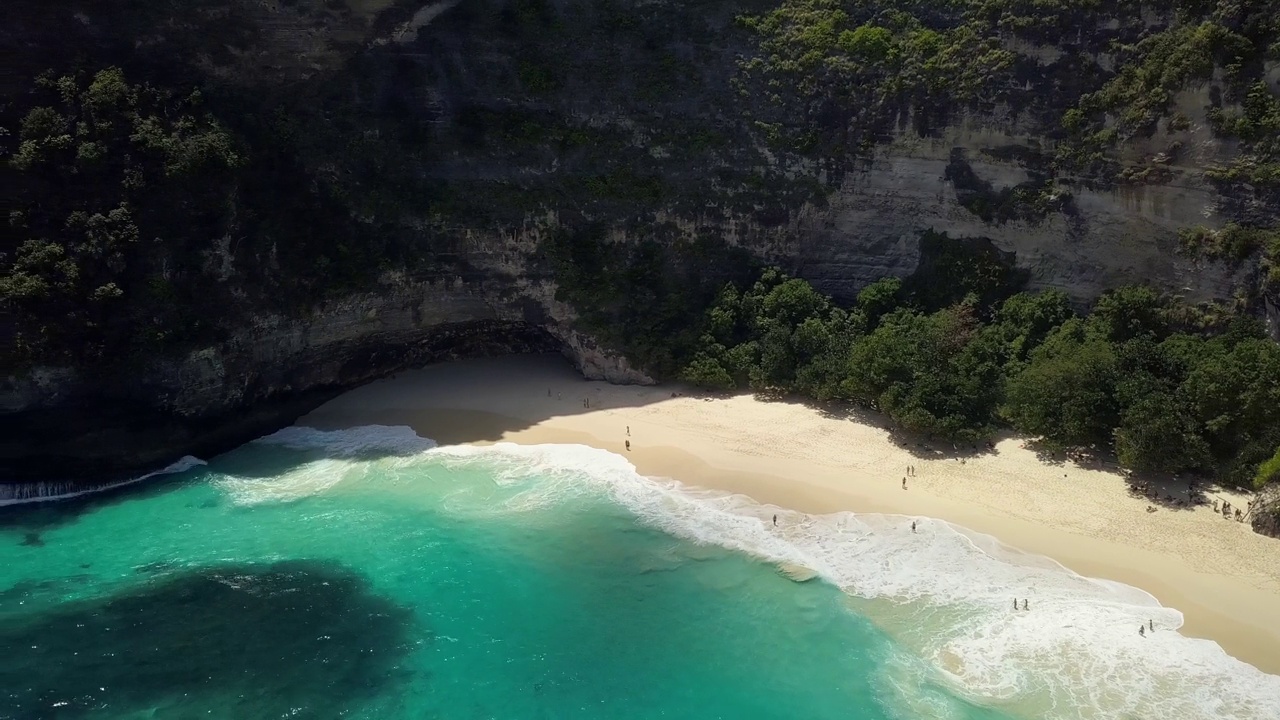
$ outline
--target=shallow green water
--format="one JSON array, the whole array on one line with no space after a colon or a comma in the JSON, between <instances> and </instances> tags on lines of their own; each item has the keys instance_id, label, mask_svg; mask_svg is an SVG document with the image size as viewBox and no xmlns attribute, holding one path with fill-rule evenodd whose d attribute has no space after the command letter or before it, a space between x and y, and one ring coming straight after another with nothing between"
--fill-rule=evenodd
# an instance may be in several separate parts
<instances>
[{"instance_id":1,"label":"shallow green water","mask_svg":"<svg viewBox=\"0 0 1280 720\"><path fill-rule=\"evenodd\" d=\"M251 444L212 463L131 492L69 504L6 510L0 517L0 718L641 718L1012 718L958 697L963 690L918 655L920 643L900 645L857 612L846 595L823 581L796 583L767 562L722 547L685 540L657 529L652 512L681 513L704 502L651 492L645 480L610 477L592 484L564 469L601 455L567 456L556 463L492 451L430 453L402 435L392 444L322 433L290 444ZM744 532L768 531L766 522L732 517Z\"/></svg>"},{"instance_id":2,"label":"shallow green water","mask_svg":"<svg viewBox=\"0 0 1280 720\"><path fill-rule=\"evenodd\" d=\"M499 486L486 459L343 461L299 473L296 466L318 454L270 446L249 446L221 461L150 489L76 507L8 513L1 551L0 717L51 717L688 718L903 718L892 681L911 682L889 639L847 608L843 595L827 584L791 582L765 564L723 549L696 546L641 525L624 507L592 493L539 507L520 508L521 486ZM950 699L938 687L906 687L973 718L997 717ZM294 495L277 499L268 488L292 469ZM348 480L321 490L337 474Z\"/></svg>"}]
</instances>

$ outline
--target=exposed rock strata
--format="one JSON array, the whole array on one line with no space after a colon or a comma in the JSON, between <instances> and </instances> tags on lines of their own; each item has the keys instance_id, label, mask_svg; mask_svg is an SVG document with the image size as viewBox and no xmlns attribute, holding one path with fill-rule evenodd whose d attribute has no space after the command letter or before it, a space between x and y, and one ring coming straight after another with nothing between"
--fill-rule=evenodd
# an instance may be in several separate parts
<instances>
[{"instance_id":1,"label":"exposed rock strata","mask_svg":"<svg viewBox=\"0 0 1280 720\"><path fill-rule=\"evenodd\" d=\"M962 205L947 167L959 153L977 179L997 192L1029 181L1028 163L1013 158L1050 152L1052 143L1029 132L1025 119L997 109L988 116L956 118L952 125L923 138L906 123L858 167L844 173L824 202L810 199L779 210L751 200L732 207L742 188L727 186L703 160L663 145L657 136L673 127L723 130L738 170L789 172L740 131L737 100L728 90L743 37L731 29L741 3L615 3L636 27L653 13L696 14L708 37L665 48L685 63L697 63L700 80L658 97L639 96L633 77L651 69L641 41L611 37L599 47L579 49L585 67L603 68L601 58L636 63L608 96L590 71L567 73L560 90L532 101L520 98L518 77L524 57L504 38L463 36L449 20L469 2L203 0L147 5L147 27L122 26L114 14L91 2L67 2L66 18L41 15L42 0L16 0L15 23L0 30L0 39L31 67L15 63L0 71L6 94L25 87L33 73L56 61L57 38L76 33L84 44L125 42L129 54L193 58L202 81L262 95L311 81L327 86L360 87L369 115L393 107L431 125L446 142L419 173L450 184L490 181L563 194L557 183L614 170L529 146L455 152L464 113L475 108L532 111L627 138L619 165L652 169L671 180L675 198L641 218L628 217L609 226L610 242L633 242L660 224L684 236L711 234L812 281L822 290L846 298L881 276L910 274L920 261L919 234L926 230L989 238L1030 273L1033 288L1060 288L1081 303L1121 284L1151 283L1194 301L1229 297L1240 279L1229 267L1189 261L1174 254L1177 230L1190 225L1220 226L1227 218L1220 198L1197 174L1224 151L1204 128L1207 86L1188 89L1176 101L1192 122L1182 134L1162 133L1160 143L1179 141L1189 150L1170 164L1170 180L1100 190L1068 178L1057 179L1067 201L1040 219L987 222ZM594 218L607 214L574 197L561 208L495 208L502 221L446 230L469 279L388 280L379 287L295 316L259 312L216 343L176 358L157 358L123 378L96 376L92 370L46 367L14 373L0 384L0 481L121 475L161 466L186 453L209 454L279 426L331 394L407 366L463 355L559 348L589 377L616 382L651 382L575 328L573 310L555 299L556 288L539 257L540 230L563 210ZM235 283L237 262L226 242L211 241L221 280ZM1057 47L1029 45L1012 48L1048 67L1064 56ZM404 221L437 233L424 208L409 207ZM1161 148L1137 146L1125 162L1143 166ZM689 207L678 202L709 186L719 191ZM337 163L320 151L310 161L325 174ZM364 85L344 73L353 58L361 61Z\"/></svg>"},{"instance_id":2,"label":"exposed rock strata","mask_svg":"<svg viewBox=\"0 0 1280 720\"><path fill-rule=\"evenodd\" d=\"M407 367L454 358L527 352L563 351L587 377L644 384L653 381L597 347L558 318L540 311L528 318L529 304L494 301L493 289L455 282L413 283L399 281L379 291L330 304L301 319L266 315L220 344L193 351L182 358L161 359L129 376L104 378L65 368L43 368L6 380L0 387L0 461L5 481L109 479L161 468L185 454L209 456L281 427L341 391Z\"/></svg>"}]
</instances>

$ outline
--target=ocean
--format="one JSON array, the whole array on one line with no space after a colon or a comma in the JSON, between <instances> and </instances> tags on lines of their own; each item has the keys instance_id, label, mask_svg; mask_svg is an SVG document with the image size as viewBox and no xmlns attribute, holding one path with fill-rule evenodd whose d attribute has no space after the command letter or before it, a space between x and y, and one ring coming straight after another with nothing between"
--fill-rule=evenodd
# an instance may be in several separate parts
<instances>
[{"instance_id":1,"label":"ocean","mask_svg":"<svg viewBox=\"0 0 1280 720\"><path fill-rule=\"evenodd\" d=\"M624 457L578 445L439 446L403 427L367 426L335 431L290 427L205 463L191 459L128 490L60 502L0 508L0 718L365 718L385 720L440 718L956 719L1273 720L1280 716L1280 680L1234 659L1212 642L1180 636L1181 615L1136 588L1090 579L941 521L849 513L809 516L638 475ZM1141 637L1136 628L1149 621L1156 630Z\"/></svg>"}]
</instances>

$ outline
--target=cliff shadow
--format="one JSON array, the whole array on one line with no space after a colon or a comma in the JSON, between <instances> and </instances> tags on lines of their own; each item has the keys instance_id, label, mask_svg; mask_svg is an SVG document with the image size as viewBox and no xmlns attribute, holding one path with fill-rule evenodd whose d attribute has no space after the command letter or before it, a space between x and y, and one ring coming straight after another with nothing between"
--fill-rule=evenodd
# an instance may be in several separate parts
<instances>
[{"instance_id":1,"label":"cliff shadow","mask_svg":"<svg viewBox=\"0 0 1280 720\"><path fill-rule=\"evenodd\" d=\"M642 405L670 397L685 390L650 386L614 386L602 381L589 381L560 353L536 353L429 363L415 369L403 370L342 393L286 418L280 425L267 426L220 453L206 457L208 464L175 474L157 474L126 484L89 486L81 496L0 506L0 534L22 544L40 546L43 532L114 504L157 497L206 480L207 472L253 478L277 477L320 459L370 460L421 453L435 442L442 445L495 442L511 432L527 429L553 417ZM254 441L267 436L275 437L271 443ZM192 502L217 502L198 498Z\"/></svg>"},{"instance_id":2,"label":"cliff shadow","mask_svg":"<svg viewBox=\"0 0 1280 720\"><path fill-rule=\"evenodd\" d=\"M589 380L560 353L545 353L475 359L430 365L398 373L346 393L298 419L297 424L328 432L379 425L409 427L418 435L443 445L499 441L508 433L527 429L553 418L642 406L687 393L687 388L673 386L616 385L602 380Z\"/></svg>"}]
</instances>

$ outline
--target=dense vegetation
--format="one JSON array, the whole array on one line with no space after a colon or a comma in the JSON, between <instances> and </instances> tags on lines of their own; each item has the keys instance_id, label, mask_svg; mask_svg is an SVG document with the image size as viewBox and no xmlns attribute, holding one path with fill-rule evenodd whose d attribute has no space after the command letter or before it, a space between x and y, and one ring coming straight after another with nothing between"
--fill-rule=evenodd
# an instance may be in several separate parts
<instances>
[{"instance_id":1,"label":"dense vegetation","mask_svg":"<svg viewBox=\"0 0 1280 720\"><path fill-rule=\"evenodd\" d=\"M1180 249L1190 255L1257 268L1255 291L1280 294L1280 98L1269 70L1280 58L1280 15L1273 0L1173 0L1157 8L1140 0L766 0L621 3L610 0L476 0L436 17L417 45L357 45L409 18L412 9L397 3L305 0L273 4L269 18L226 11L230 0L115 4L72 21L61 4L16 0L18 29L5 38L45 45L4 68L7 94L0 106L0 183L13 201L0 253L0 368L39 363L107 368L183 352L264 311L305 315L333 296L375 289L383 277L492 278L466 263L471 238L543 233L542 253L525 268L537 280L551 279L590 335L661 377L681 375L706 386L778 391L876 406L905 428L972 443L1009 424L1059 447L1109 448L1134 469L1214 472L1240 483L1274 477L1280 444L1275 350L1247 320L1204 319L1144 288L1118 289L1080 318L1058 293L1019 293L1024 280L991 245L926 233L916 275L873 284L853 302L837 302L728 248L763 228L780 244L801 207L822 206L831 187L885 142L940 135L965 113L1043 142L954 152L944 174L962 208L994 226L1078 213L1072 191L1080 187L1167 181L1179 173L1200 173L1220 191L1223 229L1188 228ZM997 188L968 166L979 153L1023 167L1027 181ZM1215 137L1234 143L1211 162L1182 160Z\"/></svg>"},{"instance_id":2,"label":"dense vegetation","mask_svg":"<svg viewBox=\"0 0 1280 720\"><path fill-rule=\"evenodd\" d=\"M1262 277L1261 287L1265 292L1280 293L1280 230L1230 223L1216 231L1201 227L1184 229L1180 234L1181 251L1189 255L1239 264L1256 255L1261 260L1258 264Z\"/></svg>"},{"instance_id":3,"label":"dense vegetation","mask_svg":"<svg viewBox=\"0 0 1280 720\"><path fill-rule=\"evenodd\" d=\"M36 361L125 365L149 353L168 352L216 338L224 324L250 308L292 311L326 297L364 284L393 258L388 233L360 217L386 215L381 183L396 177L363 182L359 174L382 171L372 147L352 172L368 190L357 195L332 182L308 177L295 155L301 118L233 113L234 126L217 118L198 89L179 93L128 80L118 67L92 73L41 74L23 99L28 109L18 117L15 132L0 133L0 179L14 192L0 256L0 318L11 320L14 341L0 348L2 367L13 367Z\"/></svg>"},{"instance_id":4,"label":"dense vegetation","mask_svg":"<svg viewBox=\"0 0 1280 720\"><path fill-rule=\"evenodd\" d=\"M193 331L202 321L191 298L172 282L187 273L187 267L153 268L138 259L150 255L193 258L188 248L207 246L210 229L220 225L229 179L243 161L231 136L203 110L199 92L177 99L153 88L128 84L120 70L110 69L89 77L43 75L36 84L45 103L32 108L23 118L8 169L21 175L8 221L10 232L18 236L12 259L0 267L0 304L16 305L24 321L17 335L19 353L59 353L97 359L120 352L130 343L154 346L170 334ZM146 297L144 302L121 302L126 293Z\"/></svg>"},{"instance_id":5,"label":"dense vegetation","mask_svg":"<svg viewBox=\"0 0 1280 720\"><path fill-rule=\"evenodd\" d=\"M1268 480L1275 472L1259 465L1280 448L1280 346L1266 338L1259 322L1241 317L1216 330L1187 324L1186 314L1147 287L1122 288L1102 296L1088 317L1077 317L1061 292L1019 293L984 303L975 292L944 306L898 279L886 279L865 289L851 308L838 308L804 281L769 270L750 286L726 285L704 316L702 338L682 374L687 380L709 388L785 391L820 400L847 399L881 410L903 428L969 444L984 439L1006 423L1058 449L1114 450L1122 466L1141 471L1214 473L1237 484Z\"/></svg>"},{"instance_id":6,"label":"dense vegetation","mask_svg":"<svg viewBox=\"0 0 1280 720\"><path fill-rule=\"evenodd\" d=\"M759 36L761 52L744 60L742 90L770 137L785 147L830 159L864 153L908 117L922 135L937 131L958 113L1007 107L1029 119L1044 136L1061 140L1050 168L1056 173L1112 182L1123 179L1115 150L1130 140L1186 130L1191 121L1177 109L1176 96L1194 82L1215 79L1220 91L1206 110L1216 132L1243 141L1243 152L1227 166L1210 171L1216 179L1268 185L1280 181L1275 131L1280 103L1264 80L1267 62L1280 59L1280 14L1271 0L1174 0L1154 23L1141 0L945 0L787 0L767 13L745 16L741 22ZM1058 48L1062 57L1047 69L1033 56L1014 52L1014 42ZM1103 52L1114 58L1114 71L1104 70L1095 59Z\"/></svg>"},{"instance_id":7,"label":"dense vegetation","mask_svg":"<svg viewBox=\"0 0 1280 720\"><path fill-rule=\"evenodd\" d=\"M576 231L560 228L553 232L543 246L558 280L557 298L578 308L580 325L606 346L624 350L633 362L658 376L673 377L681 370L685 359L697 345L701 315L725 283L746 282L755 266L744 251L731 249L710 238L701 237L691 241L661 237L656 231L649 238L636 243L607 243L599 226Z\"/></svg>"}]
</instances>

